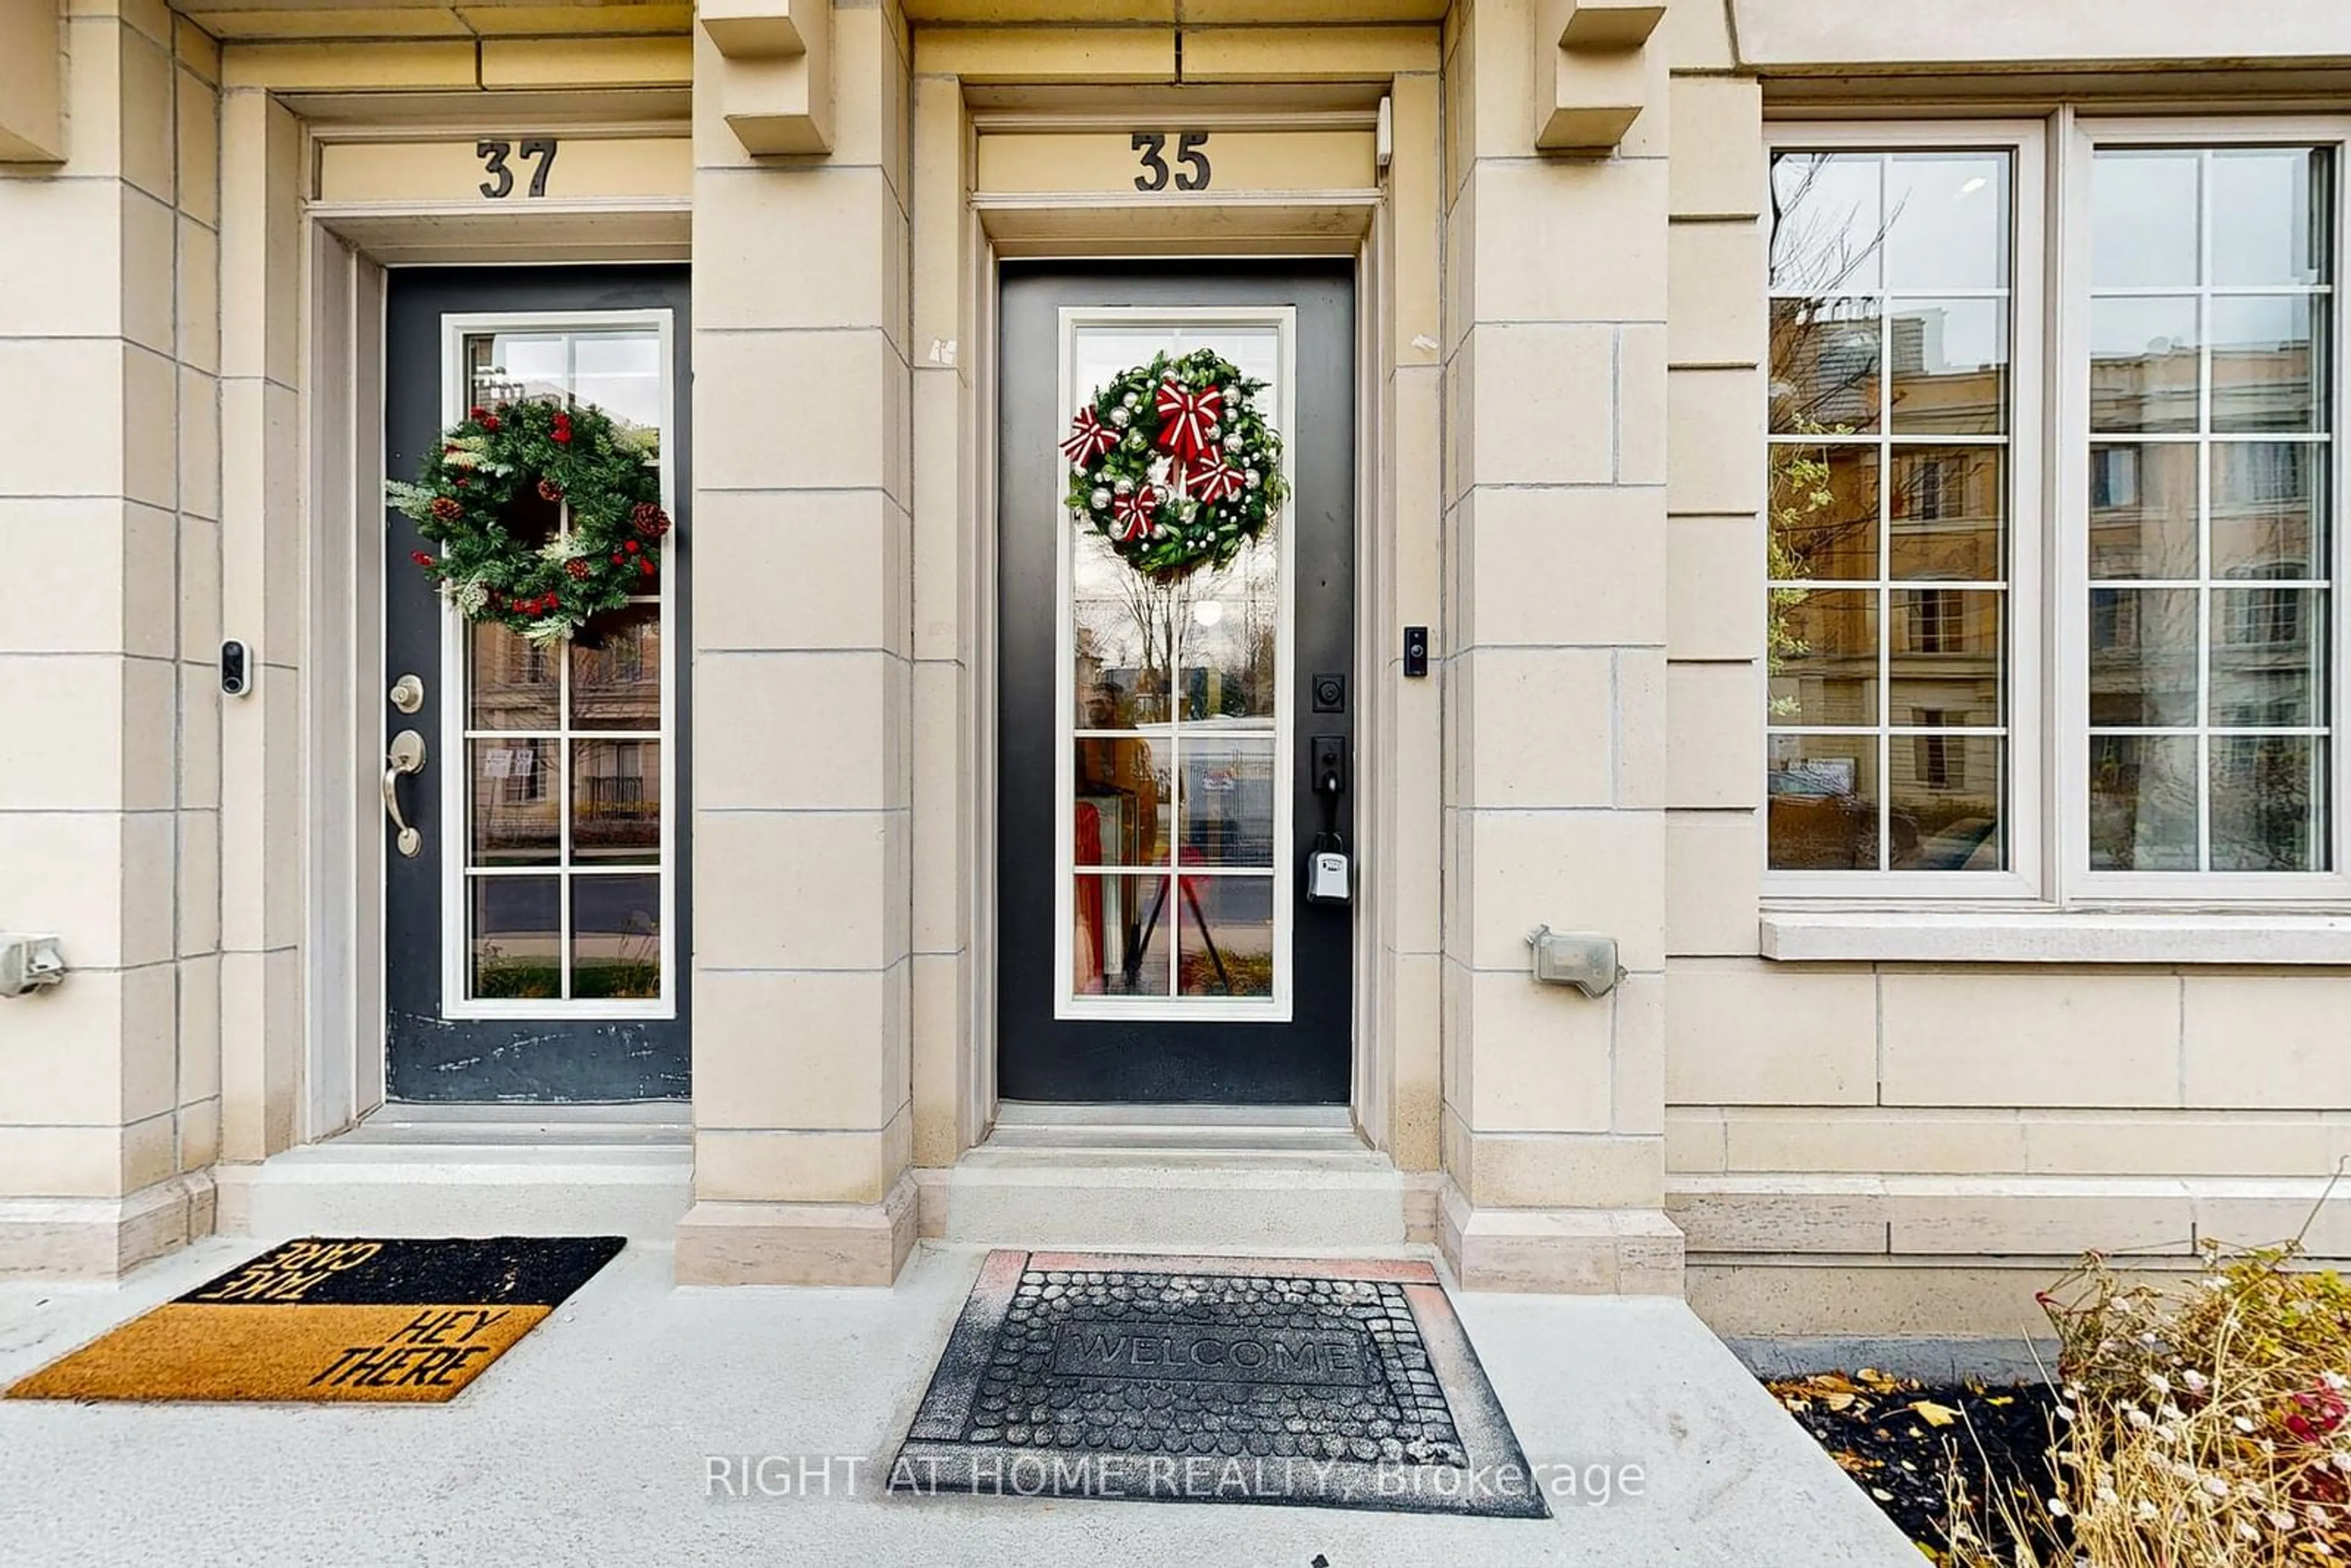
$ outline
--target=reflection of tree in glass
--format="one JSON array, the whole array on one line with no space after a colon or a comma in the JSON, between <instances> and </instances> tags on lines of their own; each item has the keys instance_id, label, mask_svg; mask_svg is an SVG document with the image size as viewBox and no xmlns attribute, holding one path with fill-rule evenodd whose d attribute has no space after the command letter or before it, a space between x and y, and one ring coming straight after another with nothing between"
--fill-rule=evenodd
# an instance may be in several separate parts
<instances>
[{"instance_id":1,"label":"reflection of tree in glass","mask_svg":"<svg viewBox=\"0 0 2351 1568\"><path fill-rule=\"evenodd\" d=\"M1813 560L1829 554L1862 523L1858 517L1848 517L1840 524L1832 516L1838 505L1825 449L1774 443L1769 449L1767 565L1769 580L1767 630L1767 674L1774 678L1785 673L1791 664L1812 651L1797 629L1797 611L1811 595L1801 580L1813 575ZM1770 716L1777 721L1798 717L1802 702L1794 695L1775 695L1770 700ZM1874 505L1865 522L1874 534L1876 524ZM1813 428L1802 433L1812 434L1844 434Z\"/></svg>"}]
</instances>

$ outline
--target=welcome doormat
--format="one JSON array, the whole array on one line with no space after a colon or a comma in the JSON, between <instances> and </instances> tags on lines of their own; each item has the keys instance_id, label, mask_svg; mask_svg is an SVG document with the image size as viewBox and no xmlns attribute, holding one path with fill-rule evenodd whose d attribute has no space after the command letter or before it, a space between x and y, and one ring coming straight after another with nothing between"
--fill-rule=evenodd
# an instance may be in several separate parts
<instances>
[{"instance_id":1,"label":"welcome doormat","mask_svg":"<svg viewBox=\"0 0 2351 1568\"><path fill-rule=\"evenodd\" d=\"M1299 1504L1547 1519L1545 1500L1432 1266L1419 1262L1185 1258L1000 1250L988 1254L891 1472L892 1490L925 1495L1070 1497Z\"/></svg>"},{"instance_id":2,"label":"welcome doormat","mask_svg":"<svg viewBox=\"0 0 2351 1568\"><path fill-rule=\"evenodd\" d=\"M287 1242L119 1328L14 1385L6 1396L23 1399L425 1403L448 1401L622 1249L624 1238L601 1237L409 1239L305 1239Z\"/></svg>"}]
</instances>

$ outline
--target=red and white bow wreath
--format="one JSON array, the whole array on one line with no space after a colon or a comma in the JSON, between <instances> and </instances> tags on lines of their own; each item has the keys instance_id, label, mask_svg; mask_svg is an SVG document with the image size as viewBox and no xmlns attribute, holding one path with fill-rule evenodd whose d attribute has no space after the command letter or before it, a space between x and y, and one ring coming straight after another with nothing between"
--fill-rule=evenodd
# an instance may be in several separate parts
<instances>
[{"instance_id":1,"label":"red and white bow wreath","mask_svg":"<svg viewBox=\"0 0 2351 1568\"><path fill-rule=\"evenodd\" d=\"M1160 422L1156 444L1182 464L1211 455L1215 445L1211 432L1221 417L1222 387L1214 385L1197 392L1187 390L1172 379L1162 382L1155 396L1155 407Z\"/></svg>"},{"instance_id":2,"label":"red and white bow wreath","mask_svg":"<svg viewBox=\"0 0 2351 1568\"><path fill-rule=\"evenodd\" d=\"M1119 440L1118 433L1102 423L1092 405L1080 410L1073 422L1071 434L1061 445L1061 449L1072 463L1082 465L1109 451Z\"/></svg>"},{"instance_id":3,"label":"red and white bow wreath","mask_svg":"<svg viewBox=\"0 0 2351 1568\"><path fill-rule=\"evenodd\" d=\"M1241 495L1247 486L1244 472L1219 458L1212 458L1207 465L1190 471L1186 476L1190 495L1202 503L1212 504Z\"/></svg>"},{"instance_id":4,"label":"red and white bow wreath","mask_svg":"<svg viewBox=\"0 0 2351 1568\"><path fill-rule=\"evenodd\" d=\"M1113 502L1113 537L1121 543L1138 541L1147 537L1155 525L1155 517L1163 498L1159 491L1150 484L1144 484L1130 491L1117 496Z\"/></svg>"}]
</instances>

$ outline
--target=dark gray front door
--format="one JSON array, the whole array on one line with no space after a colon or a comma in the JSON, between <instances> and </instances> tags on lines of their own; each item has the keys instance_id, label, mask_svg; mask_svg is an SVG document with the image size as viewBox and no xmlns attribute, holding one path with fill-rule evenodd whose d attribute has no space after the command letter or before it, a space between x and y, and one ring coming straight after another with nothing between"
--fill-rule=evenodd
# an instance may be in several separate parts
<instances>
[{"instance_id":1,"label":"dark gray front door","mask_svg":"<svg viewBox=\"0 0 2351 1568\"><path fill-rule=\"evenodd\" d=\"M466 624L443 603L410 556L427 546L407 517L386 511L384 660L380 679L386 754L423 752L423 767L388 784L422 842L407 856L386 821L387 1088L396 1102L605 1102L684 1097L688 1092L686 774L685 542L689 538L687 270L652 267L397 270L388 283L385 474L410 478L440 431L473 406L539 398L592 405L656 435L674 528L643 597L594 621L578 642L537 646L498 624ZM552 537L567 524L559 505L512 517L513 529Z\"/></svg>"},{"instance_id":2,"label":"dark gray front door","mask_svg":"<svg viewBox=\"0 0 2351 1568\"><path fill-rule=\"evenodd\" d=\"M1349 1098L1351 1060L1353 904L1307 902L1304 861L1325 831L1353 849L1354 492L1353 272L1349 265L1297 262L1006 267L1000 301L998 1026L1000 1093L1019 1101L1339 1104ZM1168 585L1137 574L1064 507L1069 465L1058 448L1075 410L1125 369L1203 347L1269 385L1259 400L1283 435L1292 497L1274 525L1228 566Z\"/></svg>"}]
</instances>

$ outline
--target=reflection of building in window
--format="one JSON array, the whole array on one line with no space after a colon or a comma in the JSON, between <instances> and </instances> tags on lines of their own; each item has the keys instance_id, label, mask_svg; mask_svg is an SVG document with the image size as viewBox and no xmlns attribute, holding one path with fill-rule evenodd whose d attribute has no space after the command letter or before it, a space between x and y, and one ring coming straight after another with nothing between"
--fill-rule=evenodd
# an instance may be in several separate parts
<instances>
[{"instance_id":1,"label":"reflection of building in window","mask_svg":"<svg viewBox=\"0 0 2351 1568\"><path fill-rule=\"evenodd\" d=\"M2095 509L2105 509L2138 505L2140 464L2138 449L2127 446L2100 446L2092 452L2090 484L2090 506Z\"/></svg>"},{"instance_id":2,"label":"reflection of building in window","mask_svg":"<svg viewBox=\"0 0 2351 1568\"><path fill-rule=\"evenodd\" d=\"M2122 591L2095 589L2091 591L2091 645L2094 650L2122 650L2137 646L2137 596Z\"/></svg>"},{"instance_id":3,"label":"reflection of building in window","mask_svg":"<svg viewBox=\"0 0 2351 1568\"><path fill-rule=\"evenodd\" d=\"M1946 590L1919 590L1907 594L1908 651L1922 653L1959 652L1964 643L1964 601L1958 591Z\"/></svg>"},{"instance_id":4,"label":"reflection of building in window","mask_svg":"<svg viewBox=\"0 0 2351 1568\"><path fill-rule=\"evenodd\" d=\"M2297 643L2300 640L2304 591L2295 588L2255 587L2218 596L2222 611L2222 634L2224 642L2237 645L2274 645Z\"/></svg>"},{"instance_id":5,"label":"reflection of building in window","mask_svg":"<svg viewBox=\"0 0 2351 1568\"><path fill-rule=\"evenodd\" d=\"M1962 791L1967 786L1966 751L1962 737L1928 734L1913 737L1913 767L1917 782L1929 789ZM1912 724L1920 729L1938 729L1947 723L1947 712L1940 709L1914 709Z\"/></svg>"}]
</instances>

